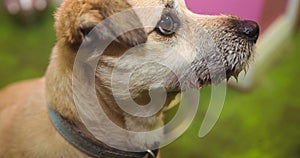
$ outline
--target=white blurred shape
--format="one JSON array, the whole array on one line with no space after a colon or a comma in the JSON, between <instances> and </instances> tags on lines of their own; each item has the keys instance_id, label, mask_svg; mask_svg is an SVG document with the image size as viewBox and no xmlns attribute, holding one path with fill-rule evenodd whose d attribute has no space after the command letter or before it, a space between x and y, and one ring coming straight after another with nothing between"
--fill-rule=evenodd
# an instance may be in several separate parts
<instances>
[{"instance_id":1,"label":"white blurred shape","mask_svg":"<svg viewBox=\"0 0 300 158\"><path fill-rule=\"evenodd\" d=\"M34 2L34 6L36 10L40 11L44 10L47 6L47 4L46 0L37 0Z\"/></svg>"}]
</instances>

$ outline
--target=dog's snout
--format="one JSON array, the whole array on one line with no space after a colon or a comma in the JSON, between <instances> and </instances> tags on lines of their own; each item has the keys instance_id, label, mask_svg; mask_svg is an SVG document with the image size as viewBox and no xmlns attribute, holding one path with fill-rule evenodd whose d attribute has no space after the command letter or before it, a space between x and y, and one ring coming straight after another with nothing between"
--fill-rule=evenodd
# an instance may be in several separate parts
<instances>
[{"instance_id":1,"label":"dog's snout","mask_svg":"<svg viewBox=\"0 0 300 158\"><path fill-rule=\"evenodd\" d=\"M240 28L240 33L241 33L251 40L255 41L256 42L258 38L260 30L259 31L259 26L256 22L248 20L244 20L246 21L241 21L239 30Z\"/></svg>"}]
</instances>

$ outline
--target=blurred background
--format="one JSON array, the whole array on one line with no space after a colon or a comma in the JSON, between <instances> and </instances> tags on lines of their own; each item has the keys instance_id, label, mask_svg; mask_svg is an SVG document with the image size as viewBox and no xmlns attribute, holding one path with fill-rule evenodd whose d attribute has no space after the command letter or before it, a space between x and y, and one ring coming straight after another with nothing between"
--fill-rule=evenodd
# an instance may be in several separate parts
<instances>
[{"instance_id":1,"label":"blurred background","mask_svg":"<svg viewBox=\"0 0 300 158\"><path fill-rule=\"evenodd\" d=\"M187 0L188 7L194 12L201 14L228 14L237 15L244 19L249 19L257 21L262 29L261 35L257 45L256 58L247 75L241 75L238 84L234 81L228 89L225 104L220 118L213 130L204 138L198 138L198 132L210 100L210 86L202 89L201 94L200 109L193 123L184 135L168 146L162 149L162 157L185 158L300 158L300 81L297 77L300 77L300 27L299 0L256 0L248 1L232 0L228 1L220 0ZM51 50L55 43L55 38L53 14L60 1L40 0L1 0L0 5L0 89L14 82L43 76L49 61ZM170 119L178 109L174 108L166 114Z\"/></svg>"}]
</instances>

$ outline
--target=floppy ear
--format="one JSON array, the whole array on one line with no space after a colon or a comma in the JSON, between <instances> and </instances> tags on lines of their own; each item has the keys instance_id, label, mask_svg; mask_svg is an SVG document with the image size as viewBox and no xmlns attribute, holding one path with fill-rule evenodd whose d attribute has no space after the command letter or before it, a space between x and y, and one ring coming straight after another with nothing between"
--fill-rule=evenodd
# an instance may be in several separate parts
<instances>
[{"instance_id":1,"label":"floppy ear","mask_svg":"<svg viewBox=\"0 0 300 158\"><path fill-rule=\"evenodd\" d=\"M72 44L79 44L83 42L86 38L90 31L96 27L100 23L105 19L105 29L103 30L97 31L99 37L104 38L110 36L117 36L117 42L129 46L135 46L139 44L147 42L147 35L139 19L139 18L133 10L129 10L133 7L124 0L91 0L83 2L76 0L65 0L64 2L56 14L56 24L57 36ZM119 18L110 18L120 12L122 16L116 16ZM124 32L124 34L118 34L118 32ZM136 29L130 29L131 28L138 28ZM131 31L124 31L129 30Z\"/></svg>"}]
</instances>

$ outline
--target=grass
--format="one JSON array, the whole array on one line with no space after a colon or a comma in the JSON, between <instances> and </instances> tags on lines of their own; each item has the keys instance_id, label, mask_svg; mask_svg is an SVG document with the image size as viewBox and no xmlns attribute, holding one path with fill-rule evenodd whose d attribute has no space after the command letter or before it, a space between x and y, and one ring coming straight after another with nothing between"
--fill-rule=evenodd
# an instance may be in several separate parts
<instances>
[{"instance_id":1,"label":"grass","mask_svg":"<svg viewBox=\"0 0 300 158\"><path fill-rule=\"evenodd\" d=\"M49 9L46 13L44 17L41 22L35 25L27 25L16 21L17 19L13 18L2 12L3 10L0 11L1 26L0 27L0 73L1 77L0 82L0 87L13 82L25 79L42 76L48 64L48 59L55 42L55 36L53 27L53 20L52 15L53 9Z\"/></svg>"},{"instance_id":2,"label":"grass","mask_svg":"<svg viewBox=\"0 0 300 158\"><path fill-rule=\"evenodd\" d=\"M278 158L286 157L289 158L300 158L300 101L299 96L300 86L298 77L300 76L299 62L300 56L300 32L294 34L291 40L284 44L281 51L283 55L275 61L271 69L264 76L260 76L260 80L254 90L248 93L241 93L231 89L228 89L225 106L219 120L214 128L205 138L198 138L198 131L209 102L210 92L210 87L206 88L201 91L201 100L200 109L195 120L186 133L174 142L162 149L162 157L185 158L201 157L206 158ZM43 20L38 25L27 26L21 25L10 17L0 11L0 18L1 22L0 31L0 87L21 80L38 77L43 75L47 66L50 53L55 41L55 34L53 28L53 20L52 15L53 9L49 9Z\"/></svg>"}]
</instances>

